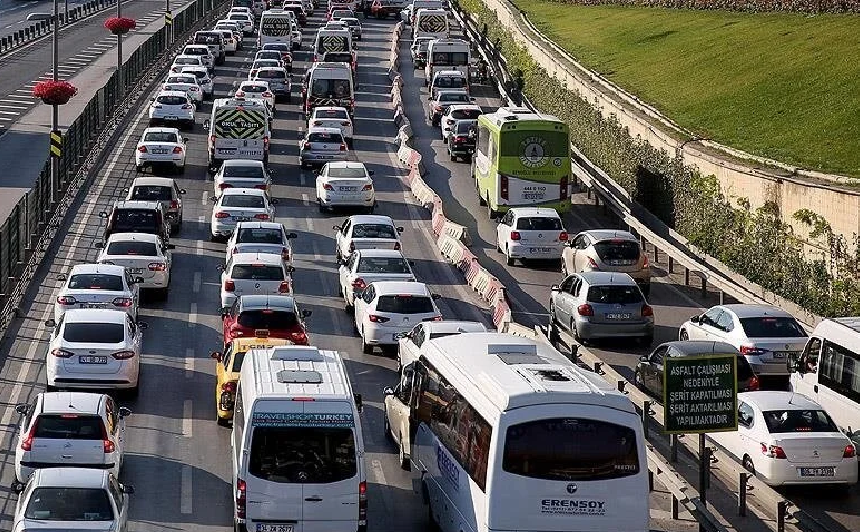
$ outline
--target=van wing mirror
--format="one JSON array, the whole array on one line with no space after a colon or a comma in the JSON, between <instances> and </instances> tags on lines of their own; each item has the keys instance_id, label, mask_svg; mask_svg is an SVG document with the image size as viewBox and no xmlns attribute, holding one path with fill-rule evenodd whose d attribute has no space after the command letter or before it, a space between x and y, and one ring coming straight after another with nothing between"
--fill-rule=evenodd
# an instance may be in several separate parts
<instances>
[{"instance_id":1,"label":"van wing mirror","mask_svg":"<svg viewBox=\"0 0 860 532\"><path fill-rule=\"evenodd\" d=\"M786 366L789 373L805 373L804 369L800 363L800 358L799 354L795 353L789 353L786 360Z\"/></svg>"},{"instance_id":2,"label":"van wing mirror","mask_svg":"<svg viewBox=\"0 0 860 532\"><path fill-rule=\"evenodd\" d=\"M20 415L26 415L28 411L29 407L29 405L25 403L20 403L15 406L15 411Z\"/></svg>"},{"instance_id":3,"label":"van wing mirror","mask_svg":"<svg viewBox=\"0 0 860 532\"><path fill-rule=\"evenodd\" d=\"M358 411L361 412L363 407L363 401L362 394L360 393L355 393L354 396L354 401Z\"/></svg>"},{"instance_id":4,"label":"van wing mirror","mask_svg":"<svg viewBox=\"0 0 860 532\"><path fill-rule=\"evenodd\" d=\"M394 393L394 389L390 386L385 386L383 390L383 394L384 396L393 395Z\"/></svg>"}]
</instances>

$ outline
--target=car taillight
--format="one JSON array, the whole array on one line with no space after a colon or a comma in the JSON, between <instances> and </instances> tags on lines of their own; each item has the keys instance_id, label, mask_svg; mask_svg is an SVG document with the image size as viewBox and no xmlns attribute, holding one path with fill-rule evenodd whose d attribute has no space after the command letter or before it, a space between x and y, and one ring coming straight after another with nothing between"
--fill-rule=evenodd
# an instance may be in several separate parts
<instances>
[{"instance_id":1,"label":"car taillight","mask_svg":"<svg viewBox=\"0 0 860 532\"><path fill-rule=\"evenodd\" d=\"M178 200L174 200L176 199L170 201L170 208L175 209L179 207L179 203Z\"/></svg>"},{"instance_id":2,"label":"car taillight","mask_svg":"<svg viewBox=\"0 0 860 532\"><path fill-rule=\"evenodd\" d=\"M355 248L354 243L351 242L348 249L350 253L354 252Z\"/></svg>"},{"instance_id":3,"label":"car taillight","mask_svg":"<svg viewBox=\"0 0 860 532\"><path fill-rule=\"evenodd\" d=\"M227 292L233 292L235 289L235 285L234 281L230 280L226 280L224 284L224 291Z\"/></svg>"},{"instance_id":4,"label":"car taillight","mask_svg":"<svg viewBox=\"0 0 860 532\"><path fill-rule=\"evenodd\" d=\"M236 517L240 519L245 519L246 515L246 485L245 481L241 479L237 479L236 483L235 504Z\"/></svg>"},{"instance_id":5,"label":"car taillight","mask_svg":"<svg viewBox=\"0 0 860 532\"><path fill-rule=\"evenodd\" d=\"M761 450L764 455L770 458L779 459L786 459L787 457L784 451L781 446L775 445L767 445L763 443L761 445Z\"/></svg>"},{"instance_id":6,"label":"car taillight","mask_svg":"<svg viewBox=\"0 0 860 532\"><path fill-rule=\"evenodd\" d=\"M642 317L652 317L653 315L653 311L652 307L646 304L647 305L643 305L641 309L641 313Z\"/></svg>"},{"instance_id":7,"label":"car taillight","mask_svg":"<svg viewBox=\"0 0 860 532\"><path fill-rule=\"evenodd\" d=\"M67 358L71 357L75 353L58 348L56 348L51 351L52 355L59 358Z\"/></svg>"},{"instance_id":8,"label":"car taillight","mask_svg":"<svg viewBox=\"0 0 860 532\"><path fill-rule=\"evenodd\" d=\"M351 122L347 121L342 121L341 124L341 126L343 126L347 127L351 125Z\"/></svg>"},{"instance_id":9,"label":"car taillight","mask_svg":"<svg viewBox=\"0 0 860 532\"><path fill-rule=\"evenodd\" d=\"M308 341L307 335L303 332L294 332L290 334L291 340L293 344L300 345L307 345Z\"/></svg>"},{"instance_id":10,"label":"car taillight","mask_svg":"<svg viewBox=\"0 0 860 532\"><path fill-rule=\"evenodd\" d=\"M289 281L282 281L279 286L278 291L280 293L290 293L290 289L291 289Z\"/></svg>"},{"instance_id":11,"label":"car taillight","mask_svg":"<svg viewBox=\"0 0 860 532\"><path fill-rule=\"evenodd\" d=\"M104 453L111 453L115 452L116 448L114 442L113 442L109 439L105 438L104 440L103 438L103 449Z\"/></svg>"},{"instance_id":12,"label":"car taillight","mask_svg":"<svg viewBox=\"0 0 860 532\"><path fill-rule=\"evenodd\" d=\"M367 506L366 481L359 482L359 526L366 525L367 519Z\"/></svg>"},{"instance_id":13,"label":"car taillight","mask_svg":"<svg viewBox=\"0 0 860 532\"><path fill-rule=\"evenodd\" d=\"M238 91L235 93L235 97L239 98L243 98L245 95L244 91Z\"/></svg>"},{"instance_id":14,"label":"car taillight","mask_svg":"<svg viewBox=\"0 0 860 532\"><path fill-rule=\"evenodd\" d=\"M38 418L35 423L33 423L25 438L21 441L20 448L24 451L32 451L32 445L35 435L38 422Z\"/></svg>"},{"instance_id":15,"label":"car taillight","mask_svg":"<svg viewBox=\"0 0 860 532\"><path fill-rule=\"evenodd\" d=\"M510 234L510 239L514 241L519 241L521 238L521 234L517 231L512 231Z\"/></svg>"},{"instance_id":16,"label":"car taillight","mask_svg":"<svg viewBox=\"0 0 860 532\"><path fill-rule=\"evenodd\" d=\"M215 213L215 218L221 219L225 218L230 217L230 214L226 212L222 211L218 211L220 212Z\"/></svg>"},{"instance_id":17,"label":"car taillight","mask_svg":"<svg viewBox=\"0 0 860 532\"><path fill-rule=\"evenodd\" d=\"M235 393L236 389L236 383L234 382L226 382L222 384L221 388L222 392L233 393Z\"/></svg>"},{"instance_id":18,"label":"car taillight","mask_svg":"<svg viewBox=\"0 0 860 532\"><path fill-rule=\"evenodd\" d=\"M594 259L590 257L588 258L589 266L590 268L594 269L598 269L598 265Z\"/></svg>"},{"instance_id":19,"label":"car taillight","mask_svg":"<svg viewBox=\"0 0 860 532\"><path fill-rule=\"evenodd\" d=\"M362 191L366 191L373 190L373 188L374 188L372 184L365 184L362 189Z\"/></svg>"},{"instance_id":20,"label":"car taillight","mask_svg":"<svg viewBox=\"0 0 860 532\"><path fill-rule=\"evenodd\" d=\"M303 144L303 148L306 149L311 149L311 144L310 142L306 142Z\"/></svg>"},{"instance_id":21,"label":"car taillight","mask_svg":"<svg viewBox=\"0 0 860 532\"><path fill-rule=\"evenodd\" d=\"M434 111L437 112L441 112L443 109L443 107L439 105L435 105L437 106L434 106Z\"/></svg>"},{"instance_id":22,"label":"car taillight","mask_svg":"<svg viewBox=\"0 0 860 532\"><path fill-rule=\"evenodd\" d=\"M189 104L185 104L180 108L186 110L193 109L193 106Z\"/></svg>"},{"instance_id":23,"label":"car taillight","mask_svg":"<svg viewBox=\"0 0 860 532\"><path fill-rule=\"evenodd\" d=\"M767 351L762 348L758 348L754 346L742 345L738 348L741 354L747 356L755 356L763 354Z\"/></svg>"},{"instance_id":24,"label":"car taillight","mask_svg":"<svg viewBox=\"0 0 860 532\"><path fill-rule=\"evenodd\" d=\"M139 146L138 148L138 152L143 153L147 153L147 149L146 146Z\"/></svg>"},{"instance_id":25,"label":"car taillight","mask_svg":"<svg viewBox=\"0 0 860 532\"><path fill-rule=\"evenodd\" d=\"M122 297L114 298L112 302L114 306L127 308L132 306L133 302L133 298Z\"/></svg>"},{"instance_id":26,"label":"car taillight","mask_svg":"<svg viewBox=\"0 0 860 532\"><path fill-rule=\"evenodd\" d=\"M269 215L265 213L259 213L254 216L255 219L263 220L267 220L269 219Z\"/></svg>"},{"instance_id":27,"label":"car taillight","mask_svg":"<svg viewBox=\"0 0 860 532\"><path fill-rule=\"evenodd\" d=\"M467 137L463 136L457 136L453 137L453 142L457 143L464 142L467 140Z\"/></svg>"},{"instance_id":28,"label":"car taillight","mask_svg":"<svg viewBox=\"0 0 860 532\"><path fill-rule=\"evenodd\" d=\"M578 305L577 311L580 316L593 316L594 312L592 306L588 304Z\"/></svg>"},{"instance_id":29,"label":"car taillight","mask_svg":"<svg viewBox=\"0 0 860 532\"><path fill-rule=\"evenodd\" d=\"M327 183L323 185L323 189L333 191L334 189L332 185Z\"/></svg>"},{"instance_id":30,"label":"car taillight","mask_svg":"<svg viewBox=\"0 0 860 532\"><path fill-rule=\"evenodd\" d=\"M558 237L559 241L564 242L568 241L568 233L564 231L562 231Z\"/></svg>"},{"instance_id":31,"label":"car taillight","mask_svg":"<svg viewBox=\"0 0 860 532\"><path fill-rule=\"evenodd\" d=\"M649 259L647 255L644 255L644 259L642 267L642 269L646 269L649 268Z\"/></svg>"},{"instance_id":32,"label":"car taillight","mask_svg":"<svg viewBox=\"0 0 860 532\"><path fill-rule=\"evenodd\" d=\"M395 242L393 248L395 250L399 250L401 249L401 245L400 242Z\"/></svg>"},{"instance_id":33,"label":"car taillight","mask_svg":"<svg viewBox=\"0 0 860 532\"><path fill-rule=\"evenodd\" d=\"M758 377L754 375L753 375L749 381L748 388L747 392L748 391L758 391L760 388L760 381Z\"/></svg>"},{"instance_id":34,"label":"car taillight","mask_svg":"<svg viewBox=\"0 0 860 532\"><path fill-rule=\"evenodd\" d=\"M149 263L148 266L149 271L156 271L161 272L166 270L166 264L162 263Z\"/></svg>"},{"instance_id":35,"label":"car taillight","mask_svg":"<svg viewBox=\"0 0 860 532\"><path fill-rule=\"evenodd\" d=\"M62 305L73 305L77 303L77 299L72 296L61 296L57 297L57 302Z\"/></svg>"},{"instance_id":36,"label":"car taillight","mask_svg":"<svg viewBox=\"0 0 860 532\"><path fill-rule=\"evenodd\" d=\"M559 196L561 200L567 199L568 195L568 176L564 176L560 179L559 192Z\"/></svg>"},{"instance_id":37,"label":"car taillight","mask_svg":"<svg viewBox=\"0 0 860 532\"><path fill-rule=\"evenodd\" d=\"M346 151L347 147L345 143L341 143L340 147L340 151Z\"/></svg>"},{"instance_id":38,"label":"car taillight","mask_svg":"<svg viewBox=\"0 0 860 532\"><path fill-rule=\"evenodd\" d=\"M273 95L273 93L267 90L262 93L262 96L265 98L274 96Z\"/></svg>"},{"instance_id":39,"label":"car taillight","mask_svg":"<svg viewBox=\"0 0 860 532\"><path fill-rule=\"evenodd\" d=\"M854 446L855 445L849 444L845 447L843 454L843 458L846 459L854 458L856 455L856 450Z\"/></svg>"},{"instance_id":40,"label":"car taillight","mask_svg":"<svg viewBox=\"0 0 860 532\"><path fill-rule=\"evenodd\" d=\"M232 184L222 183L219 185L219 189L223 190L227 188L233 188L233 186Z\"/></svg>"},{"instance_id":41,"label":"car taillight","mask_svg":"<svg viewBox=\"0 0 860 532\"><path fill-rule=\"evenodd\" d=\"M264 143L264 149L268 149L270 140L269 137L264 137L263 141Z\"/></svg>"},{"instance_id":42,"label":"car taillight","mask_svg":"<svg viewBox=\"0 0 860 532\"><path fill-rule=\"evenodd\" d=\"M129 350L117 351L119 352L112 353L112 357L113 357L117 360L126 360L134 357L136 352Z\"/></svg>"},{"instance_id":43,"label":"car taillight","mask_svg":"<svg viewBox=\"0 0 860 532\"><path fill-rule=\"evenodd\" d=\"M183 150L183 148L179 146L175 146L173 150L173 154L181 154Z\"/></svg>"},{"instance_id":44,"label":"car taillight","mask_svg":"<svg viewBox=\"0 0 860 532\"><path fill-rule=\"evenodd\" d=\"M286 247L282 247L282 251L281 256L282 256L282 260L287 261L289 261L291 257L291 251L290 249Z\"/></svg>"},{"instance_id":45,"label":"car taillight","mask_svg":"<svg viewBox=\"0 0 860 532\"><path fill-rule=\"evenodd\" d=\"M499 174L500 186L500 197L505 200L509 200L509 180L508 176L503 174Z\"/></svg>"},{"instance_id":46,"label":"car taillight","mask_svg":"<svg viewBox=\"0 0 860 532\"><path fill-rule=\"evenodd\" d=\"M381 316L374 315L370 314L372 315L369 315L369 320L374 323L384 323L390 321L390 318Z\"/></svg>"},{"instance_id":47,"label":"car taillight","mask_svg":"<svg viewBox=\"0 0 860 532\"><path fill-rule=\"evenodd\" d=\"M366 288L366 283L364 279L362 278L355 278L357 279L353 280L352 285L354 289L358 289L360 290Z\"/></svg>"}]
</instances>

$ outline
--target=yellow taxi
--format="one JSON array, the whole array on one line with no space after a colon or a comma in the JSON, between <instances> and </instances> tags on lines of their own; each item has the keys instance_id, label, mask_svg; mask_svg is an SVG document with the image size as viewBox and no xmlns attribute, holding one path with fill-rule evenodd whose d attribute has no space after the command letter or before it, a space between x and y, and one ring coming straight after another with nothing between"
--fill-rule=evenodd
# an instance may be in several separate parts
<instances>
[{"instance_id":1,"label":"yellow taxi","mask_svg":"<svg viewBox=\"0 0 860 532\"><path fill-rule=\"evenodd\" d=\"M265 337L255 337L251 338L237 338L228 345L224 352L212 352L211 356L216 362L216 380L215 399L218 425L228 426L232 420L236 388L240 373L242 363L246 352L251 349L260 348L268 348L285 345L292 345L291 341L285 339Z\"/></svg>"}]
</instances>

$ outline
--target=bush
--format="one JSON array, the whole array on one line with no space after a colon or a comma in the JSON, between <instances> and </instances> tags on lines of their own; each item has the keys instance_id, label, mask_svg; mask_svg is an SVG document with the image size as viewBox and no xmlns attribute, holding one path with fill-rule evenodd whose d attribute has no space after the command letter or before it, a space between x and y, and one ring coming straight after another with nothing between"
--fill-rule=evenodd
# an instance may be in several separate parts
<instances>
[{"instance_id":1,"label":"bush","mask_svg":"<svg viewBox=\"0 0 860 532\"><path fill-rule=\"evenodd\" d=\"M786 12L809 13L860 13L860 1L848 0L548 0L560 3L566 3L586 6L603 5L615 5L619 6L666 8L706 10L721 10L745 12Z\"/></svg>"}]
</instances>

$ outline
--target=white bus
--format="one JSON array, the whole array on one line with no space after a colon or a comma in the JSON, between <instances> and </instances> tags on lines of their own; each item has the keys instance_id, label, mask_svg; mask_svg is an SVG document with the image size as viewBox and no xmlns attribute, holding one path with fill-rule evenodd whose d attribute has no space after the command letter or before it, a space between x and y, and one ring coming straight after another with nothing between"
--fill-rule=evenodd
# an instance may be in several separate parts
<instances>
[{"instance_id":1,"label":"white bus","mask_svg":"<svg viewBox=\"0 0 860 532\"><path fill-rule=\"evenodd\" d=\"M641 422L630 400L593 373L578 368L549 345L502 333L469 333L426 341L419 360L404 367L397 389L385 389L386 428L400 445L401 466L412 469L433 522L444 532L480 532L524 530L535 532L587 531L594 532L646 532L649 528L649 502L645 445Z\"/></svg>"}]
</instances>

